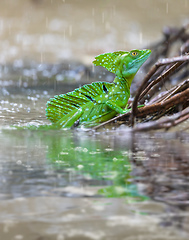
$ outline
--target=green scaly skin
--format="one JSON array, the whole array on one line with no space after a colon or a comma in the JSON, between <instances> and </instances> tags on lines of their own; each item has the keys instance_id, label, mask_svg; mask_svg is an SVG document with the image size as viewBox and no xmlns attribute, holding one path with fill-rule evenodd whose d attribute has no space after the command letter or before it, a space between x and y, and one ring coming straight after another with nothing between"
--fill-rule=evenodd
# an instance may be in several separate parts
<instances>
[{"instance_id":1,"label":"green scaly skin","mask_svg":"<svg viewBox=\"0 0 189 240\"><path fill-rule=\"evenodd\" d=\"M97 82L90 84L84 86L66 94L62 94L51 99L47 103L46 115L49 120L59 128L71 128L77 120L79 124L92 125L106 121L118 114L122 114L128 111L126 108L128 100L130 96L130 86L135 75L141 66L147 59L150 55L152 51L148 50L133 50L129 52L120 51L111 53L107 53L97 56L93 62L97 66L103 66L109 71L115 74L116 76L113 83L103 82Z\"/></svg>"}]
</instances>

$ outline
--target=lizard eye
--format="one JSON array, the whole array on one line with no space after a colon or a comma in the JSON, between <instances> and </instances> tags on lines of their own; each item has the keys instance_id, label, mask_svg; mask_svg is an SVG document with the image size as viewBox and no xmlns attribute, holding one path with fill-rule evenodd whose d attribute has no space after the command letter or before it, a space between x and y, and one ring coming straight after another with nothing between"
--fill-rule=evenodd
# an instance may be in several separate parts
<instances>
[{"instance_id":1,"label":"lizard eye","mask_svg":"<svg viewBox=\"0 0 189 240\"><path fill-rule=\"evenodd\" d=\"M131 52L131 56L135 56L134 57L138 55L138 53L134 51L135 52Z\"/></svg>"}]
</instances>

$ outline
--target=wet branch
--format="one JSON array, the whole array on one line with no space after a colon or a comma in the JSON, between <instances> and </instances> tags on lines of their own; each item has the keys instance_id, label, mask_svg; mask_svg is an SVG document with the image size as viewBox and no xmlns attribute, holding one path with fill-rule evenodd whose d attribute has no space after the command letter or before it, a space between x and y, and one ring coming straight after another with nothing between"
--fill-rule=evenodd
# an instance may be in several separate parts
<instances>
[{"instance_id":1,"label":"wet branch","mask_svg":"<svg viewBox=\"0 0 189 240\"><path fill-rule=\"evenodd\" d=\"M153 114L157 112L157 113L161 111L165 112L165 111L169 109L185 102L189 101L189 88L186 89L186 90L180 93L178 93L175 95L164 101L164 100L158 103L155 103L151 105L148 105L142 108L139 108L137 113L137 117L143 117L148 114Z\"/></svg>"},{"instance_id":2,"label":"wet branch","mask_svg":"<svg viewBox=\"0 0 189 240\"><path fill-rule=\"evenodd\" d=\"M153 86L164 79L168 77L184 62L189 61L189 55L185 56L182 56L169 59L163 59L158 61L150 70L145 77L134 99L132 106L131 121L131 125L134 126L134 120L137 114L138 110L137 105L140 98L144 97L151 88ZM160 66L171 64L172 63L176 63L168 69L165 73L160 76L155 80L148 85L144 91L144 89L146 85L149 80L157 70Z\"/></svg>"},{"instance_id":3,"label":"wet branch","mask_svg":"<svg viewBox=\"0 0 189 240\"><path fill-rule=\"evenodd\" d=\"M149 105L139 108L136 114L136 117L142 118L147 116L147 115L159 113L165 113L166 111L171 109L180 104L182 104L188 102L188 106L189 104L189 90L188 86L184 86L187 87L184 91L177 93L176 92L174 87L171 95L171 93L169 93L170 95L168 99L167 98L167 97L161 101L162 102L157 102L150 105ZM120 121L127 119L132 115L131 111L129 112L124 114L113 118L99 125L94 127L93 130L96 130L108 124L113 122ZM184 83L180 85L182 86L186 83L189 85L189 82L187 81ZM176 94L173 96L172 96L173 92L174 90ZM180 87L180 91L182 88L182 87Z\"/></svg>"},{"instance_id":4,"label":"wet branch","mask_svg":"<svg viewBox=\"0 0 189 240\"><path fill-rule=\"evenodd\" d=\"M176 63L167 70L160 76L156 79L150 83L149 84L143 91L140 95L139 99L138 99L139 101L148 93L151 88L152 90L152 87L161 81L162 81L169 77L181 64L182 66L182 63Z\"/></svg>"},{"instance_id":5,"label":"wet branch","mask_svg":"<svg viewBox=\"0 0 189 240\"><path fill-rule=\"evenodd\" d=\"M139 124L135 127L133 129L134 133L135 132L150 130L165 129L167 130L189 119L189 106L188 108L174 115L175 116L168 117L165 119L164 119L157 121L152 121L145 123Z\"/></svg>"},{"instance_id":6,"label":"wet branch","mask_svg":"<svg viewBox=\"0 0 189 240\"><path fill-rule=\"evenodd\" d=\"M139 131L164 128L167 129L187 120L189 113L183 109L188 109L189 105L189 79L185 79L189 76L188 62L189 64L189 34L186 30L189 28L189 24L188 24L180 28L165 28L164 33L164 39L150 47L146 47L152 50L151 60L143 65L143 71L147 72L140 86L135 94L135 97L132 103L132 107L130 111L122 115L117 116L93 128L94 131L108 124L113 123L121 124L124 123L134 128L133 131ZM173 80L178 84L168 91L158 93L165 82L169 82ZM145 107L137 108L138 102L144 104L147 100L148 102ZM173 116L162 120L160 118L168 114ZM169 51L172 55L178 55L179 52L181 55L176 57L168 57ZM134 126L134 121L142 122L135 127ZM177 46L181 45L176 51L175 44L177 42ZM145 69L150 68L148 72ZM180 112L176 115L174 114Z\"/></svg>"}]
</instances>

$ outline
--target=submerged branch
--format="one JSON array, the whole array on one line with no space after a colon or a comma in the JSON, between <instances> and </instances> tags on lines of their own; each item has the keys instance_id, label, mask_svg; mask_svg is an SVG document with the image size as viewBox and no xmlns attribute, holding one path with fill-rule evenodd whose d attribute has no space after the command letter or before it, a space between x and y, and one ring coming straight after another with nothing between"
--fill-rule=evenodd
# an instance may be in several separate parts
<instances>
[{"instance_id":1,"label":"submerged branch","mask_svg":"<svg viewBox=\"0 0 189 240\"><path fill-rule=\"evenodd\" d=\"M168 130L168 129L177 125L189 119L189 106L188 108L170 117L168 117L165 119L160 120L156 121L152 121L145 123L139 124L135 127L133 129L134 132L144 131L149 130L147 131L151 130L164 129Z\"/></svg>"}]
</instances>

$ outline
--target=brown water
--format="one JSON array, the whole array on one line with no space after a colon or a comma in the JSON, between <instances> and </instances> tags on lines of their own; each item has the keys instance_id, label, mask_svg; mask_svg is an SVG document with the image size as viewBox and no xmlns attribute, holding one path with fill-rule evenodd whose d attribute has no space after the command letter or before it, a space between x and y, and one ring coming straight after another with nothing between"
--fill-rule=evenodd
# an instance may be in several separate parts
<instances>
[{"instance_id":1,"label":"brown water","mask_svg":"<svg viewBox=\"0 0 189 240\"><path fill-rule=\"evenodd\" d=\"M189 10L189 1L153 1L147 0L139 1L111 1L41 0L25 1L21 0L13 1L0 1L0 32L1 36L0 53L1 70L0 75L0 232L0 240L34 240L97 239L101 240L108 239L116 240L155 239L188 239L189 205L189 131L181 131L132 134L130 130L123 126L115 130L109 129L94 133L82 129L57 131L55 130L18 129L14 126L37 126L49 123L45 117L45 105L47 100L54 95L72 90L80 85L81 81L90 81L98 76L91 74L90 69L75 61L81 61L89 64L96 54L121 49L139 48L161 38L160 31L164 25L174 25L178 26L187 21ZM112 77L101 73L99 77L111 81ZM186 128L188 123L181 127ZM57 64L65 60L62 64Z\"/></svg>"},{"instance_id":2,"label":"brown water","mask_svg":"<svg viewBox=\"0 0 189 240\"><path fill-rule=\"evenodd\" d=\"M172 133L140 134L132 135L127 130L123 129L117 131L103 132L99 134L93 134L81 131L40 131L3 129L1 133L0 160L1 165L0 172L0 184L1 194L0 209L1 213L0 218L1 239L176 239L188 239L189 234L188 229L188 197L189 153L188 149L189 135L185 133Z\"/></svg>"}]
</instances>

